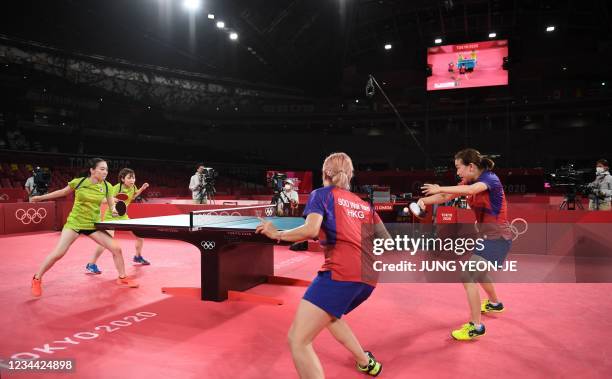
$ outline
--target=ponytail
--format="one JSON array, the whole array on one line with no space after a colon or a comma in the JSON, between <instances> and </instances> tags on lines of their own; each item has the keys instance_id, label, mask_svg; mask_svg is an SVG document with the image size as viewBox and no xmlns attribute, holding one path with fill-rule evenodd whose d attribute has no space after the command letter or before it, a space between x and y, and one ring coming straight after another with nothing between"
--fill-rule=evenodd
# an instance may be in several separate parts
<instances>
[{"instance_id":1,"label":"ponytail","mask_svg":"<svg viewBox=\"0 0 612 379\"><path fill-rule=\"evenodd\" d=\"M481 158L481 162L482 168L486 169L487 170L491 170L493 169L495 165L494 161L486 156L482 156Z\"/></svg>"},{"instance_id":2,"label":"ponytail","mask_svg":"<svg viewBox=\"0 0 612 379\"><path fill-rule=\"evenodd\" d=\"M338 187L347 189L350 188L350 180L348 176L345 172L341 171L337 173L331 178L331 181L333 185Z\"/></svg>"},{"instance_id":3,"label":"ponytail","mask_svg":"<svg viewBox=\"0 0 612 379\"><path fill-rule=\"evenodd\" d=\"M350 183L353 176L353 166L351 158L346 153L333 153L326 158L323 164L322 170L324 178L328 179L334 186L345 189L350 190Z\"/></svg>"}]
</instances>

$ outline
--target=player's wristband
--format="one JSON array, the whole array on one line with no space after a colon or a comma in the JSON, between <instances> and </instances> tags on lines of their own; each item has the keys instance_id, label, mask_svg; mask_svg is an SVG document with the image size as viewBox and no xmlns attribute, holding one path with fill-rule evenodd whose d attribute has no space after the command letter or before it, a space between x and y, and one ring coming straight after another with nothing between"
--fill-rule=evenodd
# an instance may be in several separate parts
<instances>
[{"instance_id":1,"label":"player's wristband","mask_svg":"<svg viewBox=\"0 0 612 379\"><path fill-rule=\"evenodd\" d=\"M278 243L280 243L282 240L283 231L280 231L278 235L277 242Z\"/></svg>"}]
</instances>

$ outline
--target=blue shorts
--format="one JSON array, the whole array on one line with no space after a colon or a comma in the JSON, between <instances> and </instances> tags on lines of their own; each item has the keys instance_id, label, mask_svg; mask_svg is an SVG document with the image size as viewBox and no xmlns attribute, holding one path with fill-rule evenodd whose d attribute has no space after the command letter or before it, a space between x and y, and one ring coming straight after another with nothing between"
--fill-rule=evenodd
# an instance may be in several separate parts
<instances>
[{"instance_id":1,"label":"blue shorts","mask_svg":"<svg viewBox=\"0 0 612 379\"><path fill-rule=\"evenodd\" d=\"M474 249L474 254L481 257L490 262L494 263L498 266L501 266L505 260L510 249L513 241L500 238L501 239L487 240L485 239L483 242L484 248L480 251Z\"/></svg>"},{"instance_id":2,"label":"blue shorts","mask_svg":"<svg viewBox=\"0 0 612 379\"><path fill-rule=\"evenodd\" d=\"M374 287L364 283L358 282L338 281L331 278L331 271L320 271L317 276L310 285L302 298L308 301L340 320L343 314L347 314L357 307L369 297L374 289Z\"/></svg>"}]
</instances>

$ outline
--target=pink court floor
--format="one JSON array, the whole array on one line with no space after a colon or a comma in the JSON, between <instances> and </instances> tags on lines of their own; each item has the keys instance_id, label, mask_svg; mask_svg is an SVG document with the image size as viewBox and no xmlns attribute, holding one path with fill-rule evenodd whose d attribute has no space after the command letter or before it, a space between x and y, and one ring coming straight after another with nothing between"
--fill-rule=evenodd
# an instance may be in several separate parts
<instances>
[{"instance_id":1,"label":"pink court floor","mask_svg":"<svg viewBox=\"0 0 612 379\"><path fill-rule=\"evenodd\" d=\"M145 240L144 255L153 265L145 267L128 265L128 270L142 285L137 289L120 288L113 282L116 276L110 254L105 253L99 262L104 274L93 277L84 273L84 266L94 248L93 242L82 236L62 260L44 277L44 296L35 300L30 295L30 278L57 239L58 232L0 237L2 260L0 267L0 367L14 354L23 358L39 356L43 359L73 359L75 370L67 373L40 373L0 370L2 378L205 378L297 378L286 342L286 334L305 288L270 285L257 286L248 292L282 298L285 305L266 305L240 301L204 302L188 297L162 294L160 287L198 287L200 282L200 255L195 248L185 243L161 240ZM612 369L612 356L610 284L499 284L498 290L507 308L506 313L484 318L488 334L478 341L463 343L452 340L448 332L466 322L468 316L464 290L460 284L379 284L370 299L346 318L365 348L372 351L385 364L381 378L576 378L607 378ZM314 343L328 378L366 378L355 370L351 357L326 331ZM275 274L311 280L322 262L322 253L289 251L286 247L277 247L275 253ZM133 252L133 240L124 235L119 236L128 263Z\"/></svg>"}]
</instances>

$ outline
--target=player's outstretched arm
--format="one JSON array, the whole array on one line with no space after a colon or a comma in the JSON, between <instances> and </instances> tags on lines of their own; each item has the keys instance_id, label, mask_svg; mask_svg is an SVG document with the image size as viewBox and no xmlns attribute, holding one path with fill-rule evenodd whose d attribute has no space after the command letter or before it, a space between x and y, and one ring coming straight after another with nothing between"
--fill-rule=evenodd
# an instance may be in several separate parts
<instances>
[{"instance_id":1,"label":"player's outstretched arm","mask_svg":"<svg viewBox=\"0 0 612 379\"><path fill-rule=\"evenodd\" d=\"M262 222L256 229L256 233L260 233L271 239L277 240L278 242L282 241L295 242L308 240L318 237L319 231L324 217L316 213L310 213L307 217L304 225L296 228L284 231L278 231L274 225L270 221L260 218Z\"/></svg>"},{"instance_id":2,"label":"player's outstretched arm","mask_svg":"<svg viewBox=\"0 0 612 379\"><path fill-rule=\"evenodd\" d=\"M52 192L44 195L37 196L33 196L30 200L30 201L35 202L39 202L51 200L67 196L69 194L74 191L70 186L66 186L65 188L58 190Z\"/></svg>"}]
</instances>

